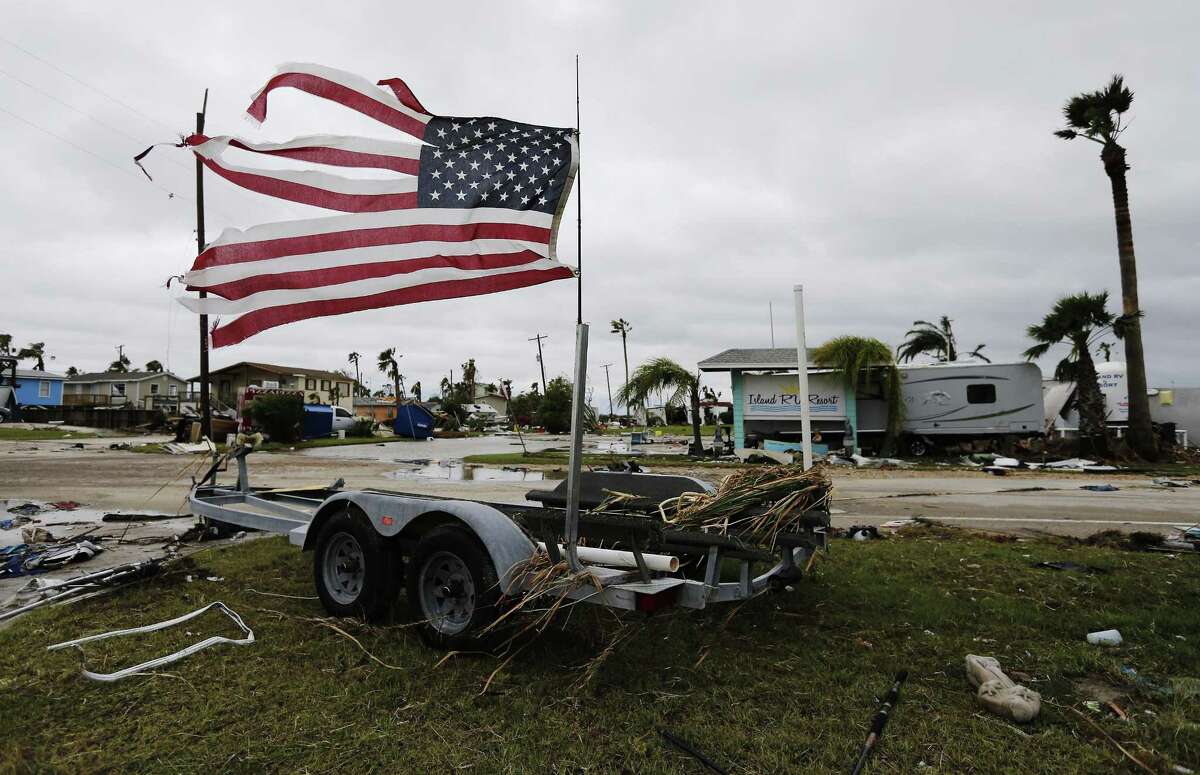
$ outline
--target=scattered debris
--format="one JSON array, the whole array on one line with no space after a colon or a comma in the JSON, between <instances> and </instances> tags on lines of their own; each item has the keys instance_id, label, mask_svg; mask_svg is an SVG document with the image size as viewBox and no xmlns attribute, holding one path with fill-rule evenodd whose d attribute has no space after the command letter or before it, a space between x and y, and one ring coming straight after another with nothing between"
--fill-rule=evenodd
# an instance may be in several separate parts
<instances>
[{"instance_id":1,"label":"scattered debris","mask_svg":"<svg viewBox=\"0 0 1200 775\"><path fill-rule=\"evenodd\" d=\"M1084 485L1079 488L1083 490L1098 492L1110 492L1119 491L1120 488L1110 484L1104 484L1100 485Z\"/></svg>"},{"instance_id":2,"label":"scattered debris","mask_svg":"<svg viewBox=\"0 0 1200 775\"><path fill-rule=\"evenodd\" d=\"M660 727L658 731L663 738L672 745L692 757L710 771L727 775L728 771L718 765L688 742L665 729Z\"/></svg>"},{"instance_id":3,"label":"scattered debris","mask_svg":"<svg viewBox=\"0 0 1200 775\"><path fill-rule=\"evenodd\" d=\"M181 515L158 513L130 513L130 514L115 512L105 513L102 517L102 522L139 522L177 519L181 518Z\"/></svg>"},{"instance_id":4,"label":"scattered debris","mask_svg":"<svg viewBox=\"0 0 1200 775\"><path fill-rule=\"evenodd\" d=\"M891 712L898 703L901 686L906 681L908 674L907 670L897 673L894 682L883 699L878 710L873 719L870 727L870 731L857 760L851 771L851 775L857 775L862 772L872 752L878 743L882 736Z\"/></svg>"},{"instance_id":5,"label":"scattered debris","mask_svg":"<svg viewBox=\"0 0 1200 775\"><path fill-rule=\"evenodd\" d=\"M1098 631L1087 634L1086 638L1088 643L1094 645L1120 645L1123 641L1122 637L1119 631L1115 629Z\"/></svg>"},{"instance_id":6,"label":"scattered debris","mask_svg":"<svg viewBox=\"0 0 1200 775\"><path fill-rule=\"evenodd\" d=\"M175 442L167 443L162 445L162 449L173 455L179 455L203 453L215 453L215 448L207 438L197 443Z\"/></svg>"},{"instance_id":7,"label":"scattered debris","mask_svg":"<svg viewBox=\"0 0 1200 775\"><path fill-rule=\"evenodd\" d=\"M1191 488L1191 483L1187 481L1167 478L1168 477L1156 477L1152 482L1154 485L1165 488Z\"/></svg>"},{"instance_id":8,"label":"scattered debris","mask_svg":"<svg viewBox=\"0 0 1200 775\"><path fill-rule=\"evenodd\" d=\"M984 466L982 470L997 476L1006 476L1012 469L1008 467L990 465L988 466Z\"/></svg>"},{"instance_id":9,"label":"scattered debris","mask_svg":"<svg viewBox=\"0 0 1200 775\"><path fill-rule=\"evenodd\" d=\"M1041 700L1040 694L1022 685L1017 684L1002 671L996 658L974 655L966 655L966 671L968 679L977 690L977 696L980 702L988 711L1019 723L1031 721L1039 715Z\"/></svg>"},{"instance_id":10,"label":"scattered debris","mask_svg":"<svg viewBox=\"0 0 1200 775\"><path fill-rule=\"evenodd\" d=\"M79 649L81 657L81 672L86 677L97 681L112 682L178 661L210 646L223 643L234 645L248 645L254 643L254 634L238 614L221 602L217 601L196 610L173 619L149 625L97 634L48 646L48 652L70 647ZM213 636L171 654L166 655L112 673L104 674L93 672L87 669L86 656L80 646L85 643L111 638L155 632L172 627L200 616L214 608L227 615L246 636L241 639L233 639L222 636Z\"/></svg>"},{"instance_id":11,"label":"scattered debris","mask_svg":"<svg viewBox=\"0 0 1200 775\"><path fill-rule=\"evenodd\" d=\"M1106 569L1086 565L1070 561L1043 561L1035 563L1033 567L1044 568L1058 570L1074 571L1092 573L1108 573Z\"/></svg>"},{"instance_id":12,"label":"scattered debris","mask_svg":"<svg viewBox=\"0 0 1200 775\"><path fill-rule=\"evenodd\" d=\"M0 620L11 618L47 604L85 593L94 593L119 584L156 574L162 569L158 560L148 560L111 567L70 579L51 579L34 577L2 606L5 610L15 605L16 609L0 611Z\"/></svg>"},{"instance_id":13,"label":"scattered debris","mask_svg":"<svg viewBox=\"0 0 1200 775\"><path fill-rule=\"evenodd\" d=\"M17 506L7 509L8 513L16 514L27 517L30 517L42 513L43 507L34 503L28 502Z\"/></svg>"},{"instance_id":14,"label":"scattered debris","mask_svg":"<svg viewBox=\"0 0 1200 775\"><path fill-rule=\"evenodd\" d=\"M892 520L881 524L877 527L882 530L887 530L891 532L897 531L905 527L918 524L917 520L909 518L907 519L902 519Z\"/></svg>"}]
</instances>

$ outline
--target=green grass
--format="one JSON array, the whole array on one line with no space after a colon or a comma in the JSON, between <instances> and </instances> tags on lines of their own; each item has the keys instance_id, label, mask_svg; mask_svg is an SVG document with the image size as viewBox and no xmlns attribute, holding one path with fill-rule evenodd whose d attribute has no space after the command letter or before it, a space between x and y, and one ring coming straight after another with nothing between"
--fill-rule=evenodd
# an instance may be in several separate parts
<instances>
[{"instance_id":1,"label":"green grass","mask_svg":"<svg viewBox=\"0 0 1200 775\"><path fill-rule=\"evenodd\" d=\"M739 462L700 460L683 455L635 455L607 454L583 454L583 465L601 466L611 463L620 463L632 459L644 466L665 466L688 467L700 465L708 467L725 468L738 468L746 466ZM566 466L570 460L567 452L547 450L527 454L517 453L501 453L468 455L463 458L464 462L492 465L535 465Z\"/></svg>"},{"instance_id":2,"label":"green grass","mask_svg":"<svg viewBox=\"0 0 1200 775\"><path fill-rule=\"evenodd\" d=\"M1200 702L1133 686L1119 670L1129 664L1156 687L1196 673L1200 625L1194 598L1200 575L1195 558L1133 553L1055 541L999 542L922 528L908 537L874 542L839 541L792 594L764 595L741 606L624 619L632 634L602 661L593 663L621 626L610 613L583 606L504 664L496 657L464 653L439 662L401 618L374 628L348 619L335 623L391 670L327 625L317 601L262 596L249 589L299 596L313 595L309 559L277 537L199 554L162 577L75 605L40 610L0 632L0 771L242 772L440 772L675 773L701 770L657 737L656 726L670 728L737 773L847 772L881 695L899 668L911 673L870 773L1087 773L1135 771L1116 748L1068 707L1075 706L1157 772L1200 761ZM43 650L61 639L166 619L218 599L234 607L256 631L255 645L214 647L153 675L105 685L81 678L76 654ZM995 655L1007 669L1027 672L1044 698L1041 717L1019 729L981 711L962 671L966 653ZM216 615L176 631L88 645L92 669L114 670L231 627ZM1084 679L1112 684L1130 721L1082 709ZM1096 575L1033 569L1032 562L1068 559L1107 570ZM1086 631L1119 627L1127 642L1113 649L1085 644ZM184 575L225 577L223 582L185 582Z\"/></svg>"},{"instance_id":3,"label":"green grass","mask_svg":"<svg viewBox=\"0 0 1200 775\"><path fill-rule=\"evenodd\" d=\"M54 428L35 428L31 429L0 426L0 441L26 441L72 439L80 439L97 438L97 433L73 431Z\"/></svg>"}]
</instances>

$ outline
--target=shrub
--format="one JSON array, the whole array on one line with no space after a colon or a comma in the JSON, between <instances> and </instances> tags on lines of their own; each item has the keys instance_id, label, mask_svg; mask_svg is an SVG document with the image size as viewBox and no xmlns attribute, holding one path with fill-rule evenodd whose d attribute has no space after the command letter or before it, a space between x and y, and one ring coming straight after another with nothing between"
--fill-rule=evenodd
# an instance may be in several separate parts
<instances>
[{"instance_id":1,"label":"shrub","mask_svg":"<svg viewBox=\"0 0 1200 775\"><path fill-rule=\"evenodd\" d=\"M365 438L374 436L376 424L372 418L368 417L360 417L355 419L351 427L347 432L347 436Z\"/></svg>"},{"instance_id":2,"label":"shrub","mask_svg":"<svg viewBox=\"0 0 1200 775\"><path fill-rule=\"evenodd\" d=\"M557 377L549 383L537 411L537 421L545 428L546 432L553 434L561 434L570 430L571 420L572 388L571 383L562 377Z\"/></svg>"},{"instance_id":3,"label":"shrub","mask_svg":"<svg viewBox=\"0 0 1200 775\"><path fill-rule=\"evenodd\" d=\"M279 395L259 395L246 407L252 424L267 435L273 442L288 442L297 440L302 436L303 404L299 396Z\"/></svg>"}]
</instances>

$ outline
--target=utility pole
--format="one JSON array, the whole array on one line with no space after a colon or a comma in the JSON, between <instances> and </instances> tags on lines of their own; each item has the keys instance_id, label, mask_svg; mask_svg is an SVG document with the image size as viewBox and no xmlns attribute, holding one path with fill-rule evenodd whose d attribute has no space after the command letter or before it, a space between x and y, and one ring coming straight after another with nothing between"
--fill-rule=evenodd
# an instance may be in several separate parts
<instances>
[{"instance_id":1,"label":"utility pole","mask_svg":"<svg viewBox=\"0 0 1200 775\"><path fill-rule=\"evenodd\" d=\"M548 335L543 335L539 333L534 337L527 340L537 342L538 352L537 358L539 363L543 392L543 396L546 392L547 388L544 364L543 356L542 343L542 339L548 339Z\"/></svg>"},{"instance_id":2,"label":"utility pole","mask_svg":"<svg viewBox=\"0 0 1200 775\"><path fill-rule=\"evenodd\" d=\"M773 314L773 302L769 300L768 304L769 304L770 329L771 339L771 347L775 349L775 338Z\"/></svg>"},{"instance_id":3,"label":"utility pole","mask_svg":"<svg viewBox=\"0 0 1200 775\"><path fill-rule=\"evenodd\" d=\"M211 412L209 382L209 357L208 318L207 314L200 314L199 319L200 349L200 398L201 436L211 439ZM203 253L206 245L205 226L203 172L204 168L201 158L197 156L195 161L196 169L196 189L197 221L196 234L198 255ZM206 88L201 111L196 113L196 134L203 134L205 122L208 91ZM199 290L200 299L206 298L208 293L204 290Z\"/></svg>"},{"instance_id":4,"label":"utility pole","mask_svg":"<svg viewBox=\"0 0 1200 775\"><path fill-rule=\"evenodd\" d=\"M119 345L114 348L118 350L118 363L123 359L123 349L125 345Z\"/></svg>"},{"instance_id":5,"label":"utility pole","mask_svg":"<svg viewBox=\"0 0 1200 775\"><path fill-rule=\"evenodd\" d=\"M610 410L609 414L610 418L614 415L613 404L611 389L611 385L609 377L609 369L612 364L604 364L603 367L606 372L606 384L608 391Z\"/></svg>"}]
</instances>

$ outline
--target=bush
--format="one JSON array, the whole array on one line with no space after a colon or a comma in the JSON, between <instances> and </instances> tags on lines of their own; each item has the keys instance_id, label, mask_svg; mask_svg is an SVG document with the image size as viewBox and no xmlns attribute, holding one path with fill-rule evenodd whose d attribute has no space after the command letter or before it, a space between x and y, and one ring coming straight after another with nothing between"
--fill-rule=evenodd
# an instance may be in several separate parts
<instances>
[{"instance_id":1,"label":"bush","mask_svg":"<svg viewBox=\"0 0 1200 775\"><path fill-rule=\"evenodd\" d=\"M372 418L368 417L360 417L355 419L351 427L347 432L348 437L368 438L374 435L376 424Z\"/></svg>"},{"instance_id":2,"label":"bush","mask_svg":"<svg viewBox=\"0 0 1200 775\"><path fill-rule=\"evenodd\" d=\"M273 442L289 442L298 440L302 437L303 407L302 400L297 396L267 394L257 397L249 405L246 410L254 426L268 436Z\"/></svg>"},{"instance_id":3,"label":"bush","mask_svg":"<svg viewBox=\"0 0 1200 775\"><path fill-rule=\"evenodd\" d=\"M545 428L546 432L553 434L561 434L570 430L571 420L572 388L571 383L561 376L553 380L547 385L546 392L541 401L537 411L537 421Z\"/></svg>"}]
</instances>

